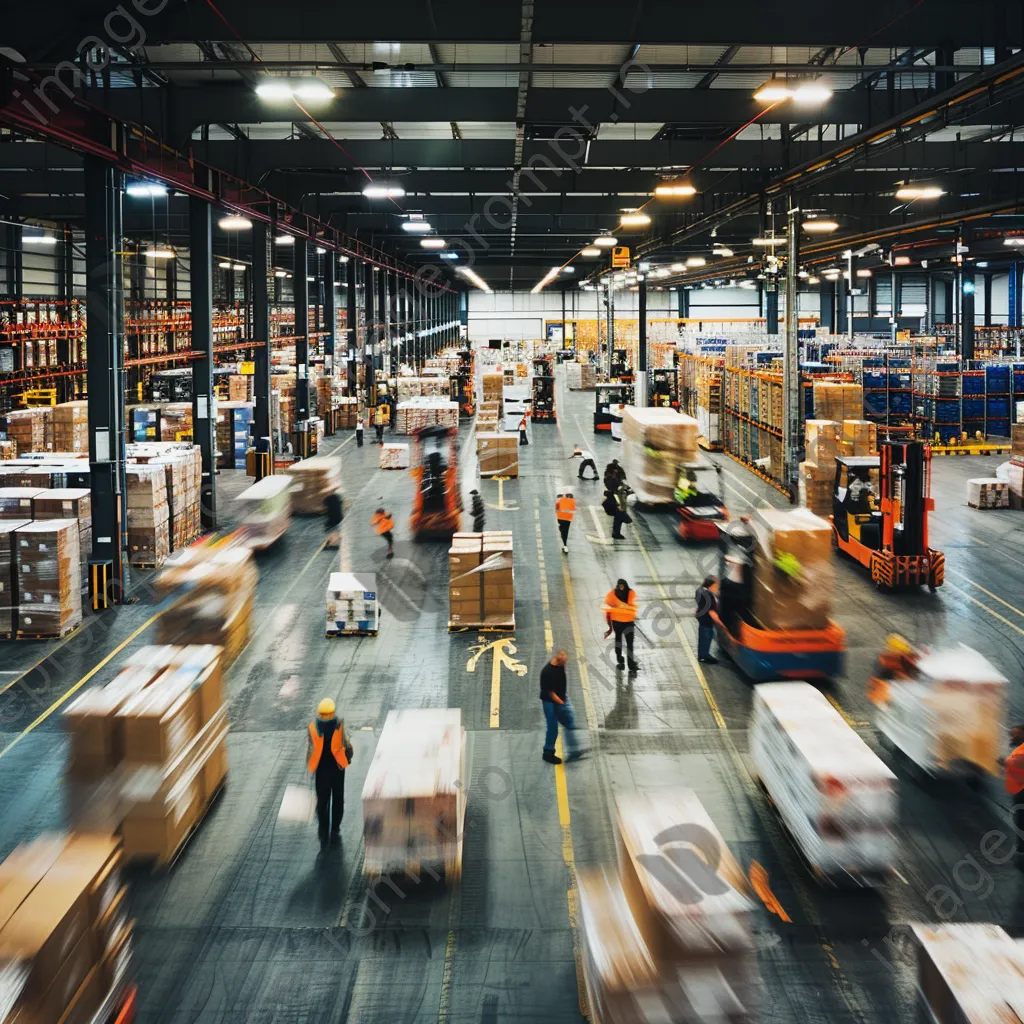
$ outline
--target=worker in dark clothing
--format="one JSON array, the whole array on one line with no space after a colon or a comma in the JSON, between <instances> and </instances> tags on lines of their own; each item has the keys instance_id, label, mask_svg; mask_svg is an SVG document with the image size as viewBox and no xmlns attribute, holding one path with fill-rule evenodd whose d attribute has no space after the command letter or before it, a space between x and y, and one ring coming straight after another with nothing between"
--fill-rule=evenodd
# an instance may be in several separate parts
<instances>
[{"instance_id":1,"label":"worker in dark clothing","mask_svg":"<svg viewBox=\"0 0 1024 1024\"><path fill-rule=\"evenodd\" d=\"M711 644L714 637L714 624L710 614L717 609L717 601L712 588L716 581L715 576L707 576L695 593L695 609L694 614L697 619L698 627L698 661L707 664L717 664L717 659L711 656Z\"/></svg>"},{"instance_id":2,"label":"worker in dark clothing","mask_svg":"<svg viewBox=\"0 0 1024 1024\"><path fill-rule=\"evenodd\" d=\"M1016 725L1010 729L1010 741L1013 748L1010 754L1003 762L1005 777L1005 788L1014 801L1011 810L1011 823L1017 835L1015 862L1019 869L1024 870L1024 725Z\"/></svg>"},{"instance_id":3,"label":"worker in dark clothing","mask_svg":"<svg viewBox=\"0 0 1024 1024\"><path fill-rule=\"evenodd\" d=\"M572 761L581 757L585 752L580 746L575 733L576 727L572 706L567 696L567 680L565 668L568 659L565 650L558 650L540 672L540 698L546 719L546 732L543 751L543 761L557 765L563 762L555 753L559 725L563 727L564 741L567 751L566 761Z\"/></svg>"},{"instance_id":4,"label":"worker in dark clothing","mask_svg":"<svg viewBox=\"0 0 1024 1024\"><path fill-rule=\"evenodd\" d=\"M361 448L363 444L364 428L365 424L362 416L360 415L357 419L355 430L356 446Z\"/></svg>"},{"instance_id":5,"label":"worker in dark clothing","mask_svg":"<svg viewBox=\"0 0 1024 1024\"><path fill-rule=\"evenodd\" d=\"M484 531L485 513L485 506L482 497L475 488L470 492L471 498L471 514L473 521L473 532L480 533Z\"/></svg>"},{"instance_id":6,"label":"worker in dark clothing","mask_svg":"<svg viewBox=\"0 0 1024 1024\"><path fill-rule=\"evenodd\" d=\"M324 546L335 548L339 547L340 539L339 527L343 519L343 503L341 495L336 492L331 492L326 497L324 502L326 515L326 523L328 535Z\"/></svg>"},{"instance_id":7,"label":"worker in dark clothing","mask_svg":"<svg viewBox=\"0 0 1024 1024\"><path fill-rule=\"evenodd\" d=\"M625 472L615 458L606 467L604 475L604 485L606 489L615 492L621 483L625 482Z\"/></svg>"},{"instance_id":8,"label":"worker in dark clothing","mask_svg":"<svg viewBox=\"0 0 1024 1024\"><path fill-rule=\"evenodd\" d=\"M385 424L382 416L379 412L375 426L376 442L379 446L383 445Z\"/></svg>"},{"instance_id":9,"label":"worker in dark clothing","mask_svg":"<svg viewBox=\"0 0 1024 1024\"><path fill-rule=\"evenodd\" d=\"M319 703L316 721L310 722L308 728L309 738L307 758L307 769L314 777L317 805L318 830L321 848L340 842L340 828L344 810L344 774L353 756L352 746L345 737L344 723L335 716L335 702L326 697Z\"/></svg>"},{"instance_id":10,"label":"worker in dark clothing","mask_svg":"<svg viewBox=\"0 0 1024 1024\"><path fill-rule=\"evenodd\" d=\"M633 521L628 512L628 497L633 492L623 478L613 495L615 507L612 536L613 539L624 539L622 533L622 525L630 525Z\"/></svg>"}]
</instances>

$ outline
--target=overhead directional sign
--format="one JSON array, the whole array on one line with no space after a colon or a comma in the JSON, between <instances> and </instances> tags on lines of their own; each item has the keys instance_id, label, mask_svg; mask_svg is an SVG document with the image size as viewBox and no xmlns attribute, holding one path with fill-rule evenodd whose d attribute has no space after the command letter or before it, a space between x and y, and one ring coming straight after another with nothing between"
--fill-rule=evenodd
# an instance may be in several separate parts
<instances>
[{"instance_id":1,"label":"overhead directional sign","mask_svg":"<svg viewBox=\"0 0 1024 1024\"><path fill-rule=\"evenodd\" d=\"M612 248L612 268L628 268L630 265L630 251L628 246L616 246Z\"/></svg>"}]
</instances>

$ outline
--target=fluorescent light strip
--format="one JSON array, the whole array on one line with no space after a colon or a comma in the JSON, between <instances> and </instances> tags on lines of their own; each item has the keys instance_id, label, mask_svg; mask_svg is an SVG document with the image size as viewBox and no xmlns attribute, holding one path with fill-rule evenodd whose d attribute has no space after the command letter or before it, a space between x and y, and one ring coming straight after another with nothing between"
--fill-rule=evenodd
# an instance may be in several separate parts
<instances>
[{"instance_id":1,"label":"fluorescent light strip","mask_svg":"<svg viewBox=\"0 0 1024 1024\"><path fill-rule=\"evenodd\" d=\"M474 271L468 267L459 267L455 271L463 276L477 287L486 293L491 293L493 289Z\"/></svg>"},{"instance_id":2,"label":"fluorescent light strip","mask_svg":"<svg viewBox=\"0 0 1024 1024\"><path fill-rule=\"evenodd\" d=\"M218 226L223 230L248 230L252 228L252 221L245 217L237 215L229 215L219 219Z\"/></svg>"}]
</instances>

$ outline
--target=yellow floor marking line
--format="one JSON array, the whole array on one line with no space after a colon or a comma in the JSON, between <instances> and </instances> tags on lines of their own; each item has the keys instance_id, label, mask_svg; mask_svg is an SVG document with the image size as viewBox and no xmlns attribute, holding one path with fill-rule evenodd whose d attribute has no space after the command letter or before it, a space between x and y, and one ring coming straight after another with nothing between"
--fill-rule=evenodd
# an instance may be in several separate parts
<instances>
[{"instance_id":1,"label":"yellow floor marking line","mask_svg":"<svg viewBox=\"0 0 1024 1024\"><path fill-rule=\"evenodd\" d=\"M588 506L591 515L597 532L597 536L586 534L587 540L592 543L607 546L614 546L613 540L607 537L605 534L603 525L598 514L598 510L596 506Z\"/></svg>"},{"instance_id":2,"label":"yellow floor marking line","mask_svg":"<svg viewBox=\"0 0 1024 1024\"><path fill-rule=\"evenodd\" d=\"M448 1024L451 1018L452 980L453 980L454 956L456 944L456 934L455 930L449 930L446 945L441 983L438 1016L438 1024Z\"/></svg>"},{"instance_id":3,"label":"yellow floor marking line","mask_svg":"<svg viewBox=\"0 0 1024 1024\"><path fill-rule=\"evenodd\" d=\"M489 508L500 511L514 511L519 510L519 506L515 505L505 505L503 497L503 484L511 478L503 476L490 478L497 482L499 495L497 505L487 504Z\"/></svg>"},{"instance_id":4,"label":"yellow floor marking line","mask_svg":"<svg viewBox=\"0 0 1024 1024\"><path fill-rule=\"evenodd\" d=\"M960 594L970 602L985 610L992 616L1010 628L1024 636L1024 630L1003 616L975 598L962 589L946 580L943 586Z\"/></svg>"},{"instance_id":5,"label":"yellow floor marking line","mask_svg":"<svg viewBox=\"0 0 1024 1024\"><path fill-rule=\"evenodd\" d=\"M949 568L947 563L947 572L959 577L972 586L1020 616L1024 618L1024 611L1001 598L972 580L960 571Z\"/></svg>"},{"instance_id":6,"label":"yellow floor marking line","mask_svg":"<svg viewBox=\"0 0 1024 1024\"><path fill-rule=\"evenodd\" d=\"M475 672L479 660L488 652L492 653L490 713L489 720L490 728L500 728L500 700L502 667L506 667L518 676L525 676L528 670L526 665L513 657L517 651L514 637L503 637L492 641L481 641L470 648L471 653L466 665L466 672Z\"/></svg>"},{"instance_id":7,"label":"yellow floor marking line","mask_svg":"<svg viewBox=\"0 0 1024 1024\"><path fill-rule=\"evenodd\" d=\"M827 700L833 706L843 719L846 724L852 728L863 727L868 727L872 723L865 721L854 720L840 705L835 697L830 694L825 694Z\"/></svg>"}]
</instances>

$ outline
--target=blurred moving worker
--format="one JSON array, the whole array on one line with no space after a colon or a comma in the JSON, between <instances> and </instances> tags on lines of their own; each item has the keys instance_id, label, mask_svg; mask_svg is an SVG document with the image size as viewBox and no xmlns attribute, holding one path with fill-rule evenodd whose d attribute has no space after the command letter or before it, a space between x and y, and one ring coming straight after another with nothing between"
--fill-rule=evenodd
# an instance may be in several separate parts
<instances>
[{"instance_id":1,"label":"blurred moving worker","mask_svg":"<svg viewBox=\"0 0 1024 1024\"><path fill-rule=\"evenodd\" d=\"M482 497L476 488L470 491L471 499L471 514L473 521L473 532L480 533L484 532L485 514L485 506Z\"/></svg>"},{"instance_id":2,"label":"blurred moving worker","mask_svg":"<svg viewBox=\"0 0 1024 1024\"><path fill-rule=\"evenodd\" d=\"M1018 837L1016 846L1015 863L1019 869L1024 870L1024 725L1016 725L1010 729L1010 739L1013 749L1004 762L1006 791L1015 799L1011 810L1011 820Z\"/></svg>"},{"instance_id":3,"label":"blurred moving worker","mask_svg":"<svg viewBox=\"0 0 1024 1024\"><path fill-rule=\"evenodd\" d=\"M557 520L561 538L562 549L564 554L568 554L567 542L571 525L576 512L576 502L572 492L565 492L557 495L555 506Z\"/></svg>"},{"instance_id":4,"label":"blurred moving worker","mask_svg":"<svg viewBox=\"0 0 1024 1024\"><path fill-rule=\"evenodd\" d=\"M592 454L586 449L578 445L576 445L570 459L580 458L581 462L579 467L578 474L578 479L589 479L598 480L600 476ZM589 467L593 472L593 477L588 477L584 476L584 472Z\"/></svg>"},{"instance_id":5,"label":"blurred moving worker","mask_svg":"<svg viewBox=\"0 0 1024 1024\"><path fill-rule=\"evenodd\" d=\"M612 459L606 467L604 474L604 487L614 493L618 488L620 484L625 482L626 477L623 469L616 459Z\"/></svg>"},{"instance_id":6,"label":"blurred moving worker","mask_svg":"<svg viewBox=\"0 0 1024 1024\"><path fill-rule=\"evenodd\" d=\"M394 556L393 545L393 541L394 519L390 512L386 511L384 507L379 507L371 518L371 523L375 528L378 535L384 537L388 544L388 548L386 557L390 559Z\"/></svg>"},{"instance_id":7,"label":"blurred moving worker","mask_svg":"<svg viewBox=\"0 0 1024 1024\"><path fill-rule=\"evenodd\" d=\"M568 659L565 650L558 650L540 672L540 698L546 719L546 732L542 760L555 765L562 763L562 759L555 755L555 746L558 736L558 727L562 725L564 742L567 752L566 761L576 760L586 752L581 748L575 732L576 726L572 705L567 696L567 678L565 668Z\"/></svg>"},{"instance_id":8,"label":"blurred moving worker","mask_svg":"<svg viewBox=\"0 0 1024 1024\"><path fill-rule=\"evenodd\" d=\"M378 411L376 418L375 425L376 442L379 446L383 444L384 434L384 428L383 415Z\"/></svg>"},{"instance_id":9,"label":"blurred moving worker","mask_svg":"<svg viewBox=\"0 0 1024 1024\"><path fill-rule=\"evenodd\" d=\"M519 446L528 445L529 443L527 432L527 428L529 413L529 409L526 409L523 414L518 426L519 434Z\"/></svg>"},{"instance_id":10,"label":"blurred moving worker","mask_svg":"<svg viewBox=\"0 0 1024 1024\"><path fill-rule=\"evenodd\" d=\"M365 424L361 414L357 419L355 430L355 435L357 447L363 447L364 428Z\"/></svg>"},{"instance_id":11,"label":"blurred moving worker","mask_svg":"<svg viewBox=\"0 0 1024 1024\"><path fill-rule=\"evenodd\" d=\"M711 656L711 645L714 638L714 624L710 614L717 609L717 600L712 588L716 581L715 576L706 576L701 585L695 592L695 609L694 614L698 624L698 661L707 664L717 664L717 659Z\"/></svg>"},{"instance_id":12,"label":"blurred moving worker","mask_svg":"<svg viewBox=\"0 0 1024 1024\"><path fill-rule=\"evenodd\" d=\"M308 728L309 738L307 756L307 769L314 777L317 802L318 831L321 848L340 842L340 829L344 811L344 774L353 756L352 746L345 737L344 722L335 716L335 701L325 697L318 705L316 720L310 722Z\"/></svg>"},{"instance_id":13,"label":"blurred moving worker","mask_svg":"<svg viewBox=\"0 0 1024 1024\"><path fill-rule=\"evenodd\" d=\"M608 628L603 637L608 638L614 631L615 637L615 650L618 668L622 669L627 663L623 658L622 645L625 638L629 672L636 672L640 668L634 657L634 647L635 621L637 613L637 601L635 591L631 589L627 581L620 578L615 587L606 594L601 610L605 613Z\"/></svg>"},{"instance_id":14,"label":"blurred moving worker","mask_svg":"<svg viewBox=\"0 0 1024 1024\"><path fill-rule=\"evenodd\" d=\"M613 495L615 506L612 535L612 539L624 539L622 533L622 525L630 525L633 521L628 512L628 496L633 493L631 488L623 480L618 486Z\"/></svg>"},{"instance_id":15,"label":"blurred moving worker","mask_svg":"<svg viewBox=\"0 0 1024 1024\"><path fill-rule=\"evenodd\" d=\"M326 496L324 501L328 534L325 544L326 547L337 548L340 542L340 536L339 527L343 519L343 501L341 495L336 492L331 492Z\"/></svg>"}]
</instances>

